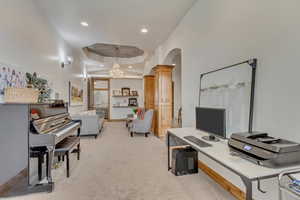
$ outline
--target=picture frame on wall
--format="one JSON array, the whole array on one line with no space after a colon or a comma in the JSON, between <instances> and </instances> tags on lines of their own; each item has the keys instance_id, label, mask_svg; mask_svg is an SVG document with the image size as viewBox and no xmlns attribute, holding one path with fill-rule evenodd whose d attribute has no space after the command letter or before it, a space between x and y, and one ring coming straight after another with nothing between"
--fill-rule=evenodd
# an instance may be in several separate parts
<instances>
[{"instance_id":1,"label":"picture frame on wall","mask_svg":"<svg viewBox=\"0 0 300 200\"><path fill-rule=\"evenodd\" d=\"M5 90L8 88L26 88L27 86L26 78L25 73L22 72L14 69L18 67L9 64L1 63L0 61L0 102L4 102Z\"/></svg>"},{"instance_id":2,"label":"picture frame on wall","mask_svg":"<svg viewBox=\"0 0 300 200\"><path fill-rule=\"evenodd\" d=\"M122 96L122 94L121 90L113 90L113 96Z\"/></svg>"},{"instance_id":3,"label":"picture frame on wall","mask_svg":"<svg viewBox=\"0 0 300 200\"><path fill-rule=\"evenodd\" d=\"M130 96L130 88L125 87L121 89L122 93L122 96Z\"/></svg>"},{"instance_id":4,"label":"picture frame on wall","mask_svg":"<svg viewBox=\"0 0 300 200\"><path fill-rule=\"evenodd\" d=\"M134 90L132 91L131 92L131 96L138 96L138 91Z\"/></svg>"},{"instance_id":5,"label":"picture frame on wall","mask_svg":"<svg viewBox=\"0 0 300 200\"><path fill-rule=\"evenodd\" d=\"M128 106L138 106L138 103L137 98L129 98L128 102Z\"/></svg>"},{"instance_id":6,"label":"picture frame on wall","mask_svg":"<svg viewBox=\"0 0 300 200\"><path fill-rule=\"evenodd\" d=\"M83 89L79 87L74 84L71 83L71 81L69 81L69 105L72 106L79 106L84 104L83 95Z\"/></svg>"}]
</instances>

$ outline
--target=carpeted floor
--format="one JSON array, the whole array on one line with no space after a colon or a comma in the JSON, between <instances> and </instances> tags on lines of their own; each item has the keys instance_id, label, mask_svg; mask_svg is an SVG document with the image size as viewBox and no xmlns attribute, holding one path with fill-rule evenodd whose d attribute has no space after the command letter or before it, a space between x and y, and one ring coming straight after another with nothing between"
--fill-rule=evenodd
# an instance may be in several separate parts
<instances>
[{"instance_id":1,"label":"carpeted floor","mask_svg":"<svg viewBox=\"0 0 300 200\"><path fill-rule=\"evenodd\" d=\"M103 135L97 139L91 138L82 139L82 152L81 160L77 163L76 155L72 155L71 164L71 178L65 178L65 167L64 165L54 171L55 190L51 193L43 193L7 198L13 200L232 200L234 199L231 195L203 173L192 175L177 177L167 171L167 161L166 147L164 142L153 136L146 138L142 135L131 138L124 124L120 122L111 122L105 124Z\"/></svg>"}]
</instances>

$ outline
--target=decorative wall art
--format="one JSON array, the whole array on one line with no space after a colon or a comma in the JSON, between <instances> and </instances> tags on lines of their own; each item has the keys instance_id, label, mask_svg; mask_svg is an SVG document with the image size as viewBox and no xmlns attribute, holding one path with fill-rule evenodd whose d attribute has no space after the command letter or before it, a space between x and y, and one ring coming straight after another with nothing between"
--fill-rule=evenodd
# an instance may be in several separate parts
<instances>
[{"instance_id":1,"label":"decorative wall art","mask_svg":"<svg viewBox=\"0 0 300 200\"><path fill-rule=\"evenodd\" d=\"M122 96L122 94L121 90L113 90L113 96Z\"/></svg>"},{"instance_id":2,"label":"decorative wall art","mask_svg":"<svg viewBox=\"0 0 300 200\"><path fill-rule=\"evenodd\" d=\"M134 96L138 96L138 91L134 90L130 92L131 94L129 95Z\"/></svg>"},{"instance_id":3,"label":"decorative wall art","mask_svg":"<svg viewBox=\"0 0 300 200\"><path fill-rule=\"evenodd\" d=\"M76 86L70 82L69 83L69 100L70 106L74 106L83 105L84 102L83 97L83 89L77 86Z\"/></svg>"},{"instance_id":4,"label":"decorative wall art","mask_svg":"<svg viewBox=\"0 0 300 200\"><path fill-rule=\"evenodd\" d=\"M3 102L5 89L8 88L25 88L27 87L25 75L24 73L13 69L13 66L6 64L0 63L0 102Z\"/></svg>"},{"instance_id":5,"label":"decorative wall art","mask_svg":"<svg viewBox=\"0 0 300 200\"><path fill-rule=\"evenodd\" d=\"M130 88L128 88L124 87L123 89L122 87L122 95L125 96L130 96Z\"/></svg>"},{"instance_id":6,"label":"decorative wall art","mask_svg":"<svg viewBox=\"0 0 300 200\"><path fill-rule=\"evenodd\" d=\"M138 103L137 98L129 98L128 105L129 106L138 106Z\"/></svg>"}]
</instances>

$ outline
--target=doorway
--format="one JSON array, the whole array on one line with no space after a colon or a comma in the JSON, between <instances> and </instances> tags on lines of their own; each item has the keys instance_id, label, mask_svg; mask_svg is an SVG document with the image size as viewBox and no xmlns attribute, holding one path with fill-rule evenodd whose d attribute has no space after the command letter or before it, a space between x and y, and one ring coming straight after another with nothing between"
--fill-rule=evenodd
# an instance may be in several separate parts
<instances>
[{"instance_id":1,"label":"doorway","mask_svg":"<svg viewBox=\"0 0 300 200\"><path fill-rule=\"evenodd\" d=\"M96 110L96 113L102 116L104 116L105 119L109 120L110 96L110 81L109 79L99 78L92 78L89 82L89 110Z\"/></svg>"}]
</instances>

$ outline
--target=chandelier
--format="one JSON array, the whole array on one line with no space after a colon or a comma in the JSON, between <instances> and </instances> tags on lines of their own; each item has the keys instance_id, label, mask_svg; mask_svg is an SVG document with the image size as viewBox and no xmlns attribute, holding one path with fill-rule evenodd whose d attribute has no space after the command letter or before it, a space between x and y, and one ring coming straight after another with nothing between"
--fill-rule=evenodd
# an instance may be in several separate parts
<instances>
[{"instance_id":1,"label":"chandelier","mask_svg":"<svg viewBox=\"0 0 300 200\"><path fill-rule=\"evenodd\" d=\"M120 50L119 46L118 48L117 46L115 50L116 54L115 56L116 60L113 65L112 69L110 71L110 75L115 78L118 77L123 77L124 75L124 70L123 72L120 68L120 66L117 62L117 58L118 60L120 53L119 55Z\"/></svg>"},{"instance_id":2,"label":"chandelier","mask_svg":"<svg viewBox=\"0 0 300 200\"><path fill-rule=\"evenodd\" d=\"M110 75L113 77L123 77L124 75L124 70L123 72L120 68L120 65L119 64L115 62L111 70L110 71Z\"/></svg>"}]
</instances>

